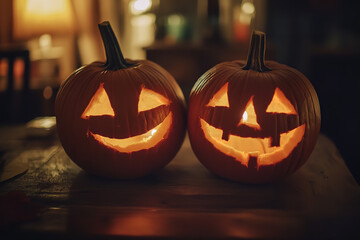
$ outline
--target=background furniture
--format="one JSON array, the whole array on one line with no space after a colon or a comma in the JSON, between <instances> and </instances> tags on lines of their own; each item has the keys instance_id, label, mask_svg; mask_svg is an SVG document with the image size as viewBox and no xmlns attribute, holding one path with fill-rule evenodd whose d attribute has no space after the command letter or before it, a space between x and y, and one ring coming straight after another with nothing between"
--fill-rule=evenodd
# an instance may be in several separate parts
<instances>
[{"instance_id":1,"label":"background furniture","mask_svg":"<svg viewBox=\"0 0 360 240\"><path fill-rule=\"evenodd\" d=\"M247 58L249 45L249 41L235 44L213 44L209 43L205 44L168 44L164 42L157 42L150 46L145 48L146 54L146 58L158 64L170 72L179 84L183 91L186 99L188 98L192 87L198 78L208 70L218 64L227 61L243 60L245 62ZM267 59L272 59L275 50L271 47L271 43L267 43L267 51L266 53Z\"/></svg>"},{"instance_id":2,"label":"background furniture","mask_svg":"<svg viewBox=\"0 0 360 240\"><path fill-rule=\"evenodd\" d=\"M1 64L6 70L6 75L1 77L0 81L3 82L6 87L3 91L0 91L0 122L5 121L14 122L27 118L30 109L29 100L29 93L30 71L30 62L29 51L25 49L19 48L0 48L0 58ZM20 60L19 64L15 67L15 62ZM15 85L15 79L19 83Z\"/></svg>"}]
</instances>

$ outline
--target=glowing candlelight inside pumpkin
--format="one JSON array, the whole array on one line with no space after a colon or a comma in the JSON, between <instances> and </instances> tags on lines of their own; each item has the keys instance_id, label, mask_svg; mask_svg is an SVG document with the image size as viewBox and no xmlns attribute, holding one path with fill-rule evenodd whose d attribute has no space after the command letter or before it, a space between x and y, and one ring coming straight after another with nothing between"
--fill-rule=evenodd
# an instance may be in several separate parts
<instances>
[{"instance_id":1,"label":"glowing candlelight inside pumpkin","mask_svg":"<svg viewBox=\"0 0 360 240\"><path fill-rule=\"evenodd\" d=\"M246 125L255 129L260 130L261 128L257 121L257 118L253 102L253 96L252 96L246 106L246 108L238 124L238 126L242 124Z\"/></svg>"},{"instance_id":2,"label":"glowing candlelight inside pumpkin","mask_svg":"<svg viewBox=\"0 0 360 240\"><path fill-rule=\"evenodd\" d=\"M243 122L246 122L248 118L248 115L246 111L244 111L242 118Z\"/></svg>"}]
</instances>

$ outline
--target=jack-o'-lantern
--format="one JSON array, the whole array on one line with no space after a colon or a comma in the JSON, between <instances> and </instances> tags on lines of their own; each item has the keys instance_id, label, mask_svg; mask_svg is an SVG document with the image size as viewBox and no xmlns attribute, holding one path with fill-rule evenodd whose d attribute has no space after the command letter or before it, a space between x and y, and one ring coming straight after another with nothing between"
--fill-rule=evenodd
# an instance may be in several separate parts
<instances>
[{"instance_id":1,"label":"jack-o'-lantern","mask_svg":"<svg viewBox=\"0 0 360 240\"><path fill-rule=\"evenodd\" d=\"M55 107L57 121L58 135L65 150L71 159L86 171L95 174L112 178L135 178L144 176L162 168L172 159L179 149L183 141L185 132L185 107L184 98L180 88L171 75L155 63L145 60L133 61L124 59L117 41L109 23L104 21L99 27L106 51L107 63L95 62L75 71L62 85L57 96Z\"/></svg>"},{"instance_id":2,"label":"jack-o'-lantern","mask_svg":"<svg viewBox=\"0 0 360 240\"><path fill-rule=\"evenodd\" d=\"M284 177L294 172L307 160L315 145L320 129L320 108L316 92L308 79L298 71L288 66L271 61L264 61L265 47L265 33L254 31L252 38L247 62L237 61L221 63L209 70L198 79L191 92L189 100L188 123L188 130L192 148L198 158L211 172L229 179L250 183L260 183L273 181Z\"/></svg>"}]
</instances>

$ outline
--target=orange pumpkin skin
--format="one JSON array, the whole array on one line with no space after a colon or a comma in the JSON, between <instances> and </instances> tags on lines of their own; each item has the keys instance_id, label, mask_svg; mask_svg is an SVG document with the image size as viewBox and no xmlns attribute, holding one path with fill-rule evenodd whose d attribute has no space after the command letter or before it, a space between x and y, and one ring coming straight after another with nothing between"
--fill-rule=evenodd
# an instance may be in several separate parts
<instances>
[{"instance_id":1,"label":"orange pumpkin skin","mask_svg":"<svg viewBox=\"0 0 360 240\"><path fill-rule=\"evenodd\" d=\"M188 121L188 132L192 148L201 163L212 172L225 178L246 183L263 183L275 181L291 174L304 164L313 150L320 130L321 117L319 103L317 95L309 80L298 71L288 66L271 61L264 62L265 38L264 33L254 32L247 62L241 61L226 62L217 65L202 75L194 85L189 98Z\"/></svg>"},{"instance_id":2,"label":"orange pumpkin skin","mask_svg":"<svg viewBox=\"0 0 360 240\"><path fill-rule=\"evenodd\" d=\"M168 72L155 63L145 60L130 62L120 58L120 63L111 59L118 56L110 56L116 51L111 44L118 44L111 41L105 44L108 63L96 62L76 70L62 85L57 96L55 106L58 134L65 151L74 162L86 171L90 173L111 178L130 179L141 177L163 168L175 156L183 141L185 133L185 102L180 87ZM148 105L144 107L140 107L140 96L145 88L149 96L142 98L148 101L152 98L151 93L159 97L158 103L153 106ZM102 92L102 101L95 101L96 97L98 92ZM102 26L107 25L113 35L110 25L104 22ZM145 143L135 141L147 138ZM129 146L120 146L118 142L125 143ZM108 143L114 139L114 143ZM121 67L117 65L126 65Z\"/></svg>"}]
</instances>

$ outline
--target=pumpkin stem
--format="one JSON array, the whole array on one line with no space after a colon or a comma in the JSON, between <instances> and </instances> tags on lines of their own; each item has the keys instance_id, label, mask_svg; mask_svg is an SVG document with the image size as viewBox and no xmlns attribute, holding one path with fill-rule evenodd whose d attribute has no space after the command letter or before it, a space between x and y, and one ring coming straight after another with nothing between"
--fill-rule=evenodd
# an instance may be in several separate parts
<instances>
[{"instance_id":1,"label":"pumpkin stem","mask_svg":"<svg viewBox=\"0 0 360 240\"><path fill-rule=\"evenodd\" d=\"M104 46L105 47L106 57L107 60L105 66L107 70L112 70L125 69L134 65L135 64L128 63L124 58L120 48L119 44L110 24L108 21L104 21L98 25Z\"/></svg>"},{"instance_id":2,"label":"pumpkin stem","mask_svg":"<svg viewBox=\"0 0 360 240\"><path fill-rule=\"evenodd\" d=\"M253 31L252 38L250 44L248 56L246 65L241 69L247 70L251 69L260 72L270 71L271 69L266 66L265 63L265 56L266 42L265 33L258 31Z\"/></svg>"}]
</instances>

